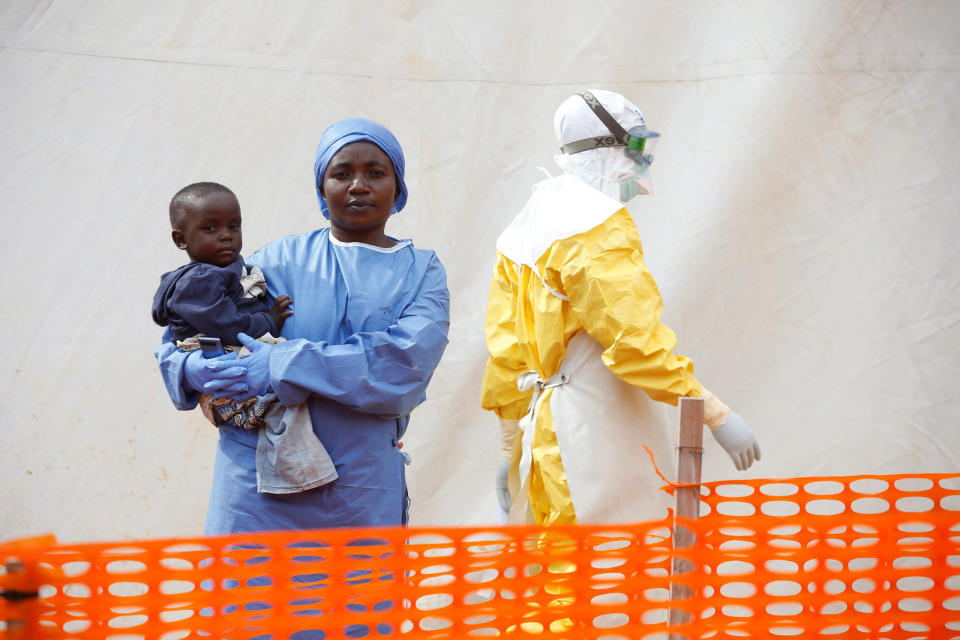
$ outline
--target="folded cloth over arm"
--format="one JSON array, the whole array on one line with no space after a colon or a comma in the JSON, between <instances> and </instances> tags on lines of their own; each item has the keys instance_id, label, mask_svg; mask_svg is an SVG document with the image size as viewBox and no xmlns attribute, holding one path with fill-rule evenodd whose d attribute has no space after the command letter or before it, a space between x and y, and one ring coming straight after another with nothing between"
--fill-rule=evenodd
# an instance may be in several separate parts
<instances>
[{"instance_id":1,"label":"folded cloth over arm","mask_svg":"<svg viewBox=\"0 0 960 640\"><path fill-rule=\"evenodd\" d=\"M241 402L205 394L199 395L199 403L206 418L217 427L229 425L248 430L257 430L256 476L258 493L286 494L299 492L325 485L339 477L335 466L326 449L314 432L308 408L305 404L286 406L279 404L276 393L267 393ZM176 343L180 352L189 352L199 350L199 342L193 338ZM268 333L258 339L260 343L273 344L281 342L283 338L275 338ZM248 348L227 347L238 352L238 361L251 353Z\"/></svg>"},{"instance_id":2,"label":"folded cloth over arm","mask_svg":"<svg viewBox=\"0 0 960 640\"><path fill-rule=\"evenodd\" d=\"M307 405L284 406L278 403L276 393L268 393L237 403L227 398L217 399L207 394L198 394L199 403L206 418L217 428L226 425L257 431L257 452L256 461L258 493L296 493L325 485L337 479L338 475L330 455L314 432ZM157 357L163 370L175 374L177 361L182 360L182 355L200 349L196 340L185 340L178 343L180 348L171 352L166 342L157 349ZM171 398L178 409L189 410L196 406L195 402L191 404L192 395L176 393L168 386ZM259 339L267 343L275 343L279 340L267 333ZM239 358L250 352L241 350Z\"/></svg>"}]
</instances>

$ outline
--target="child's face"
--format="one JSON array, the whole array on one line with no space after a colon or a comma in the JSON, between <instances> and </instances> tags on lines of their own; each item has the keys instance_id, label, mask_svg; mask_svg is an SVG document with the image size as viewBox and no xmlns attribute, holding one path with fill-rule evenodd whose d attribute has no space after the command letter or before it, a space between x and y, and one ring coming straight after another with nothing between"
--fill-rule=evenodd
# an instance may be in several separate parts
<instances>
[{"instance_id":1,"label":"child's face","mask_svg":"<svg viewBox=\"0 0 960 640\"><path fill-rule=\"evenodd\" d=\"M239 254L242 247L241 216L239 204L232 194L224 192L213 192L197 200L195 204L184 212L178 228L172 231L173 242L181 249L185 250L192 261L205 263L223 267L232 263Z\"/></svg>"}]
</instances>

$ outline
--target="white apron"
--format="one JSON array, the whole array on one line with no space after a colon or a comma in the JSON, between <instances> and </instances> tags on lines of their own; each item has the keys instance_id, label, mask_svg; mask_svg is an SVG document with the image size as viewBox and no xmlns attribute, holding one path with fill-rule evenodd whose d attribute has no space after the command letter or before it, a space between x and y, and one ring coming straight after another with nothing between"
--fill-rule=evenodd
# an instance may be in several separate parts
<instances>
[{"instance_id":1,"label":"white apron","mask_svg":"<svg viewBox=\"0 0 960 640\"><path fill-rule=\"evenodd\" d=\"M549 400L563 465L578 524L635 522L663 519L674 499L659 488L664 486L642 445L646 444L653 452L658 466L667 478L675 479L676 413L666 405L651 400L644 391L619 379L602 362L600 344L581 331L570 340L558 374L545 381L538 379L535 373L524 374L519 381L521 388L535 386L531 409L519 423L522 431L519 473L521 487L508 518L509 523L530 523L529 494L532 438L538 405Z\"/></svg>"}]
</instances>

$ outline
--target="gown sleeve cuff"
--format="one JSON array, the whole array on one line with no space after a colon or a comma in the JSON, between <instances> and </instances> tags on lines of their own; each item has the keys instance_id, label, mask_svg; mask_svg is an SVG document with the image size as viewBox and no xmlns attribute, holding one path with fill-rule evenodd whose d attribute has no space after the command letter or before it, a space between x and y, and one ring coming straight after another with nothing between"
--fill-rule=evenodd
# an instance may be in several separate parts
<instances>
[{"instance_id":1,"label":"gown sleeve cuff","mask_svg":"<svg viewBox=\"0 0 960 640\"><path fill-rule=\"evenodd\" d=\"M284 406L292 406L306 402L310 395L310 390L291 381L290 368L292 363L303 348L309 348L307 341L302 339L294 339L276 343L271 349L270 356L270 386L277 395L279 403Z\"/></svg>"},{"instance_id":2,"label":"gown sleeve cuff","mask_svg":"<svg viewBox=\"0 0 960 640\"><path fill-rule=\"evenodd\" d=\"M190 410L197 406L200 394L187 385L184 370L184 363L189 353L178 349L172 342L167 341L155 350L155 357L157 358L160 372L169 396L176 409L183 411ZM170 336L165 333L165 338Z\"/></svg>"},{"instance_id":3,"label":"gown sleeve cuff","mask_svg":"<svg viewBox=\"0 0 960 640\"><path fill-rule=\"evenodd\" d=\"M513 452L515 444L517 441L520 430L519 425L519 420L511 420L500 418L501 436L501 458L509 462L513 460Z\"/></svg>"},{"instance_id":4,"label":"gown sleeve cuff","mask_svg":"<svg viewBox=\"0 0 960 640\"><path fill-rule=\"evenodd\" d=\"M731 410L731 409L704 387L701 396L704 401L704 423L712 430L716 429L724 424Z\"/></svg>"}]
</instances>

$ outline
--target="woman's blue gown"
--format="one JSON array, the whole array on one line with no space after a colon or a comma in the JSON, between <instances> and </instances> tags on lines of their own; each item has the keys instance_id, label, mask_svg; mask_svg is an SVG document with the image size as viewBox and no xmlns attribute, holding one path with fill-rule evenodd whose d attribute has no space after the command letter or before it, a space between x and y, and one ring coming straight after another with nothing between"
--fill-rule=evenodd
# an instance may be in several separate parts
<instances>
[{"instance_id":1,"label":"woman's blue gown","mask_svg":"<svg viewBox=\"0 0 960 640\"><path fill-rule=\"evenodd\" d=\"M300 493L283 495L257 494L255 471L256 432L228 426L221 427L206 525L207 534L289 529L359 526L394 526L407 523L407 500L404 456L397 446L407 427L410 412L425 399L425 390L446 346L449 323L449 299L444 268L433 251L415 249L409 240L386 249L364 244L338 242L326 228L277 240L251 255L247 262L264 270L270 296L291 295L294 314L287 319L281 334L287 341L272 348L270 363L272 386L284 406L308 402L314 429L335 463L340 478L328 485ZM199 394L183 388L183 363L187 355L166 341L156 353L167 390L178 410L195 408Z\"/></svg>"}]
</instances>

